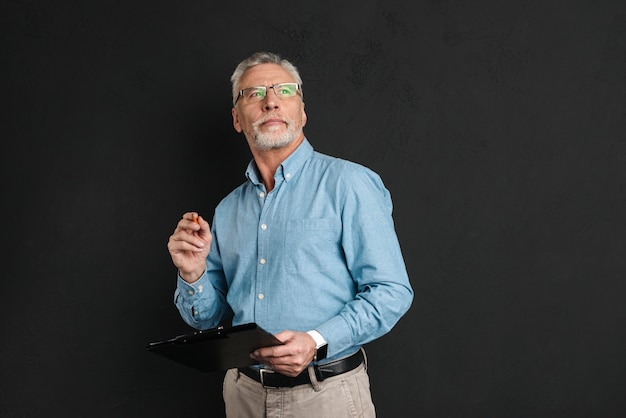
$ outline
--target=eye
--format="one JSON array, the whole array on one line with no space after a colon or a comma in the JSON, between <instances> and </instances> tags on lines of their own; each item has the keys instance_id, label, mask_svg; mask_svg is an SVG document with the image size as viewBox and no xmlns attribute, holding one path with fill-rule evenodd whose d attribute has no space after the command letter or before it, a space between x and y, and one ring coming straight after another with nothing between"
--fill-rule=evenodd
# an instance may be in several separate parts
<instances>
[{"instance_id":1,"label":"eye","mask_svg":"<svg viewBox=\"0 0 626 418\"><path fill-rule=\"evenodd\" d=\"M250 88L246 93L246 98L250 99L259 98L263 98L265 95L265 91L264 89L256 88Z\"/></svg>"},{"instance_id":2,"label":"eye","mask_svg":"<svg viewBox=\"0 0 626 418\"><path fill-rule=\"evenodd\" d=\"M291 96L295 95L296 91L296 85L287 84L285 85L281 85L277 87L279 87L278 94L282 96Z\"/></svg>"}]
</instances>

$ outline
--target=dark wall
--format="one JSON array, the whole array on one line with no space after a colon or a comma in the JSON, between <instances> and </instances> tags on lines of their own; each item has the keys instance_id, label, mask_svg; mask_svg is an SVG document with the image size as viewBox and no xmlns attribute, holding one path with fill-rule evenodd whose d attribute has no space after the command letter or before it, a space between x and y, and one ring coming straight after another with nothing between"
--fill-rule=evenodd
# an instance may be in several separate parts
<instances>
[{"instance_id":1,"label":"dark wall","mask_svg":"<svg viewBox=\"0 0 626 418\"><path fill-rule=\"evenodd\" d=\"M393 195L397 228L416 295L413 307L390 334L368 346L374 400L381 417L605 417L626 414L626 260L626 3L622 1L454 1L450 0L322 2L102 1L0 1L0 118L2 189L0 344L0 417L222 416L221 373L203 375L144 352L145 343L189 331L172 304L176 275L165 246L181 213L194 209L210 217L217 202L244 179L243 170L250 157L244 139L231 128L229 75L236 64L255 50L276 50L294 61L302 72L309 122L305 131L317 150L362 163L379 172Z\"/></svg>"}]
</instances>

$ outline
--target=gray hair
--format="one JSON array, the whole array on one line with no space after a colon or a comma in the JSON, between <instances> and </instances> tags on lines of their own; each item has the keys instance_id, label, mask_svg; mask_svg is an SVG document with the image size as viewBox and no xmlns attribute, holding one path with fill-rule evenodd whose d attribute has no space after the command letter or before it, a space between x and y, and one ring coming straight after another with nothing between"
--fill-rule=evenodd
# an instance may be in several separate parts
<instances>
[{"instance_id":1,"label":"gray hair","mask_svg":"<svg viewBox=\"0 0 626 418\"><path fill-rule=\"evenodd\" d=\"M239 85L241 78L245 72L255 66L263 64L275 64L279 65L287 71L295 80L302 87L302 80L297 68L292 63L275 53L265 52L257 52L252 55L241 62L234 71L230 79L232 84L233 107L239 95L240 86ZM300 93L302 97L302 89L300 86Z\"/></svg>"}]
</instances>

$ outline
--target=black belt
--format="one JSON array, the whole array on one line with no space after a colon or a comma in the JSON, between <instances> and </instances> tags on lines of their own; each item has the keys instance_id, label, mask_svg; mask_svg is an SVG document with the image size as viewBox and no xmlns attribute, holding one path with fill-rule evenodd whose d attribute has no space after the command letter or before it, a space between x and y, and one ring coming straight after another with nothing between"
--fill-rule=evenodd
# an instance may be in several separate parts
<instances>
[{"instance_id":1,"label":"black belt","mask_svg":"<svg viewBox=\"0 0 626 418\"><path fill-rule=\"evenodd\" d=\"M290 377L279 373L269 369L247 367L245 368L238 368L239 372L247 376L260 383L265 387L272 388L289 388L305 384L311 384L310 376L307 369L295 377ZM319 365L314 365L315 374L318 381L322 381L327 378L335 376L352 370L359 366L365 360L361 349L354 354L346 358Z\"/></svg>"}]
</instances>

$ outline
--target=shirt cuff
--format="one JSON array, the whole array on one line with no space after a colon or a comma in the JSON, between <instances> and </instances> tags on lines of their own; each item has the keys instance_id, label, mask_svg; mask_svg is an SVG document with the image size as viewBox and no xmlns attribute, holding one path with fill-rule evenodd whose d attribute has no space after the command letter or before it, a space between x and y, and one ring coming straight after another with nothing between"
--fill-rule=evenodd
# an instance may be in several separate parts
<instances>
[{"instance_id":1,"label":"shirt cuff","mask_svg":"<svg viewBox=\"0 0 626 418\"><path fill-rule=\"evenodd\" d=\"M187 282L178 274L177 281L177 286L180 293L186 298L192 298L198 295L204 291L204 287L207 285L206 280L206 275L204 272L197 280L191 283Z\"/></svg>"},{"instance_id":2,"label":"shirt cuff","mask_svg":"<svg viewBox=\"0 0 626 418\"><path fill-rule=\"evenodd\" d=\"M318 331L314 330L307 331L307 335L308 334L314 339L316 344L316 348L318 348L323 345L327 343L327 342L324 338Z\"/></svg>"}]
</instances>

